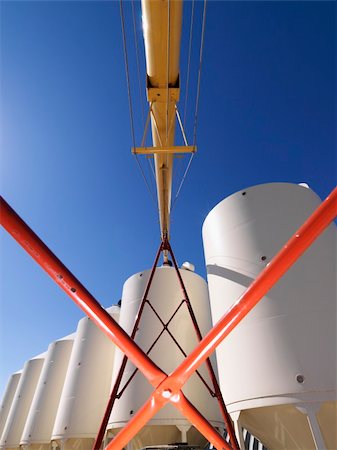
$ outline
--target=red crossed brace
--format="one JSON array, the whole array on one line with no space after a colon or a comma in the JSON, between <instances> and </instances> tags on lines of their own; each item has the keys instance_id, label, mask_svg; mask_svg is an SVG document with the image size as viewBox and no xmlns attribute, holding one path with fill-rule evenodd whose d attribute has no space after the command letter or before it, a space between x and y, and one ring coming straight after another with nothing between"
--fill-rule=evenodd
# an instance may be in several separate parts
<instances>
[{"instance_id":1,"label":"red crossed brace","mask_svg":"<svg viewBox=\"0 0 337 450\"><path fill-rule=\"evenodd\" d=\"M4 200L0 198L0 221L2 225L13 237L95 323L128 357L138 368L155 388L154 392L148 400L129 422L108 445L107 450L121 450L138 432L167 402L171 402L218 450L231 450L230 446L189 401L182 393L181 388L189 378L211 354L222 341L287 271L323 231L337 215L337 187L325 200L290 239L246 290L195 348L176 369L171 375L166 375L135 343L95 299Z\"/></svg>"}]
</instances>

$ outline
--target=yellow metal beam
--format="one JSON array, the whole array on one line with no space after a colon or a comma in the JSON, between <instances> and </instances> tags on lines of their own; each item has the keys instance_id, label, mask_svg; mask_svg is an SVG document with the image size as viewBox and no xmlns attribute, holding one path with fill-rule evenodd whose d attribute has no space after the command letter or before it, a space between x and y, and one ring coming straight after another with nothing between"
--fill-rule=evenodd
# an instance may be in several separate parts
<instances>
[{"instance_id":1,"label":"yellow metal beam","mask_svg":"<svg viewBox=\"0 0 337 450\"><path fill-rule=\"evenodd\" d=\"M168 151L151 151L154 156L155 170L160 226L162 237L169 237L171 200L172 192L172 175L174 152L170 151L174 145L176 105L179 98L179 68L182 15L182 0L164 0L160 1L142 0L142 15L146 60L147 82L147 94L151 107L151 123L154 148L168 148Z\"/></svg>"},{"instance_id":2,"label":"yellow metal beam","mask_svg":"<svg viewBox=\"0 0 337 450\"><path fill-rule=\"evenodd\" d=\"M180 153L178 154L187 153L194 153L198 150L196 146L164 146L162 147L132 147L132 153L135 154L143 155L160 154L175 154Z\"/></svg>"}]
</instances>

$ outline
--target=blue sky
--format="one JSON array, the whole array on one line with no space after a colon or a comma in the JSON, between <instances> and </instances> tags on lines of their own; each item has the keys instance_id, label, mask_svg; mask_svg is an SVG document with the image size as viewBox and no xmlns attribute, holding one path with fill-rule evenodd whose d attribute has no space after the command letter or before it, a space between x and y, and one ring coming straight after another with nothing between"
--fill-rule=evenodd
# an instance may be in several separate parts
<instances>
[{"instance_id":1,"label":"blue sky","mask_svg":"<svg viewBox=\"0 0 337 450\"><path fill-rule=\"evenodd\" d=\"M120 299L123 283L131 274L151 267L159 242L159 230L157 212L130 151L132 146L118 2L62 1L12 2L2 1L1 6L1 194L21 216L106 308ZM172 224L172 244L179 262L188 260L194 263L199 274L205 275L201 234L202 223L210 210L223 198L240 189L257 184L275 181L306 182L323 198L336 186L336 2L275 2L208 1L197 137L198 152L173 211ZM46 350L50 342L74 331L82 313L3 229L1 235L1 325L0 394L10 374L21 368L26 360ZM130 2L125 2L125 10L137 144L140 144L142 129L142 104L146 108L144 91L139 97ZM191 141L194 112L203 2L196 2L190 87L188 101L186 131ZM181 115L184 110L188 39L191 2L185 2L184 13L181 71ZM141 82L144 87L144 60L139 3L136 3L136 33L140 48ZM186 159L178 162L175 187L186 164ZM150 176L147 161L143 161L145 173Z\"/></svg>"}]
</instances>

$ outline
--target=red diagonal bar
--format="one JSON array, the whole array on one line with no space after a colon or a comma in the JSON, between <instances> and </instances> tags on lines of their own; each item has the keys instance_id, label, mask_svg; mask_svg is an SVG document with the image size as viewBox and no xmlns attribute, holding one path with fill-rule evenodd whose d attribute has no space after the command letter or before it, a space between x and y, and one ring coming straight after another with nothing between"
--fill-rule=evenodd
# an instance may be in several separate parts
<instances>
[{"instance_id":1,"label":"red diagonal bar","mask_svg":"<svg viewBox=\"0 0 337 450\"><path fill-rule=\"evenodd\" d=\"M12 236L52 278L93 321L130 359L140 370L155 388L166 376L134 342L97 301L40 239L16 213L1 196L0 199L0 220L1 224Z\"/></svg>"},{"instance_id":2,"label":"red diagonal bar","mask_svg":"<svg viewBox=\"0 0 337 450\"><path fill-rule=\"evenodd\" d=\"M201 432L208 442L212 443L215 448L219 450L232 450L232 448L224 439L200 413L189 401L181 391L181 396L178 403L173 403L188 420ZM232 442L233 448L235 448L233 444Z\"/></svg>"},{"instance_id":3,"label":"red diagonal bar","mask_svg":"<svg viewBox=\"0 0 337 450\"><path fill-rule=\"evenodd\" d=\"M120 450L124 448L136 435L146 424L168 401L168 399L158 397L157 393L155 391L147 401L138 411L128 423L113 439L108 445L105 450Z\"/></svg>"},{"instance_id":4,"label":"red diagonal bar","mask_svg":"<svg viewBox=\"0 0 337 450\"><path fill-rule=\"evenodd\" d=\"M130 441L163 406L170 401L187 419L201 431L205 438L219 450L232 450L232 448L224 439L200 413L184 395L181 390L176 393L172 392L168 389L163 389L159 386L145 404L119 433L113 439L106 448L106 450L120 450Z\"/></svg>"},{"instance_id":5,"label":"red diagonal bar","mask_svg":"<svg viewBox=\"0 0 337 450\"><path fill-rule=\"evenodd\" d=\"M297 260L334 219L337 215L337 187L331 193L299 229L288 241L267 266L252 283L236 302L218 322L174 372L166 379L165 383L172 383L175 389L180 389L189 378L212 353L222 341L254 307L267 293Z\"/></svg>"}]
</instances>

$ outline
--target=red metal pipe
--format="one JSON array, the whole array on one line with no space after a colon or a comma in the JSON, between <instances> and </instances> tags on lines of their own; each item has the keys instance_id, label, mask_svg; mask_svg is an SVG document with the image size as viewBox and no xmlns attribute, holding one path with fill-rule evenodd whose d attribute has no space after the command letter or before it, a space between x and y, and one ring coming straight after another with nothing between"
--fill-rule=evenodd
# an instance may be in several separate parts
<instances>
[{"instance_id":1,"label":"red metal pipe","mask_svg":"<svg viewBox=\"0 0 337 450\"><path fill-rule=\"evenodd\" d=\"M130 359L142 372L153 386L156 387L166 378L166 374L159 369L151 360L133 341L127 334L114 320L98 302L51 251L5 201L1 196L0 199L0 220L1 224L12 236L52 278L93 321Z\"/></svg>"},{"instance_id":2,"label":"red metal pipe","mask_svg":"<svg viewBox=\"0 0 337 450\"><path fill-rule=\"evenodd\" d=\"M119 450L124 447L127 443L131 441L147 422L169 401L181 411L183 415L187 417L194 426L201 431L205 438L220 450L232 450L232 448L224 439L209 423L189 401L180 390L178 393L169 393L166 395L164 394L170 391L159 387L144 405L120 432L116 436L109 444L105 450Z\"/></svg>"},{"instance_id":3,"label":"red metal pipe","mask_svg":"<svg viewBox=\"0 0 337 450\"><path fill-rule=\"evenodd\" d=\"M124 448L136 435L146 424L164 405L169 400L162 397L155 392L139 410L128 423L125 427L121 429L117 435L114 438L108 445L104 450L120 450Z\"/></svg>"},{"instance_id":4,"label":"red metal pipe","mask_svg":"<svg viewBox=\"0 0 337 450\"><path fill-rule=\"evenodd\" d=\"M181 364L165 381L169 387L170 382L175 389L180 389L189 378L209 356L222 341L255 306L287 271L324 230L337 215L337 188L336 187L325 200L290 239L279 252L239 298L236 303L232 306Z\"/></svg>"},{"instance_id":5,"label":"red metal pipe","mask_svg":"<svg viewBox=\"0 0 337 450\"><path fill-rule=\"evenodd\" d=\"M232 450L232 448L225 440L211 425L200 413L189 401L181 391L181 396L179 402L174 403L180 411L203 435L216 449L221 450Z\"/></svg>"}]
</instances>

